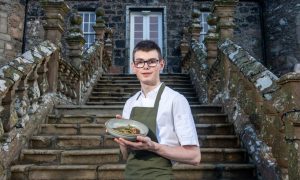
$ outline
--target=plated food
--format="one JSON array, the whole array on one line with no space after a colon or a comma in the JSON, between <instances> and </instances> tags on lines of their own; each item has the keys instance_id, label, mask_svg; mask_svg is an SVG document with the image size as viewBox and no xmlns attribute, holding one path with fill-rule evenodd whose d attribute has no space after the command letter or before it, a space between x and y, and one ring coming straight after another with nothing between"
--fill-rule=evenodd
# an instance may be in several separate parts
<instances>
[{"instance_id":1,"label":"plated food","mask_svg":"<svg viewBox=\"0 0 300 180\"><path fill-rule=\"evenodd\" d=\"M127 119L118 119L114 118L109 120L105 123L106 128L108 133L115 137L120 137L131 141L135 141L137 136L139 135L141 136L145 136L147 135L149 130L147 126L142 123L138 121Z\"/></svg>"},{"instance_id":2,"label":"plated food","mask_svg":"<svg viewBox=\"0 0 300 180\"><path fill-rule=\"evenodd\" d=\"M118 131L120 133L131 135L136 135L140 134L140 130L139 129L132 126L133 125L130 125L126 126L122 126L115 128L113 128L113 130Z\"/></svg>"}]
</instances>

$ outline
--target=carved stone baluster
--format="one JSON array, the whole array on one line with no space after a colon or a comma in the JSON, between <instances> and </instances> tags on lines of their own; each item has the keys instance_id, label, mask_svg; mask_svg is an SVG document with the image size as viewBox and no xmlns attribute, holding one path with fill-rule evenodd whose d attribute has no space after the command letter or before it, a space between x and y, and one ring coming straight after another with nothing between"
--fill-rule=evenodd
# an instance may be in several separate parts
<instances>
[{"instance_id":1,"label":"carved stone baluster","mask_svg":"<svg viewBox=\"0 0 300 180\"><path fill-rule=\"evenodd\" d=\"M43 61L39 69L38 70L38 83L41 95L41 96L45 94L48 90L49 86L47 77L48 67L48 62L50 59L50 57L46 57Z\"/></svg>"},{"instance_id":2,"label":"carved stone baluster","mask_svg":"<svg viewBox=\"0 0 300 180\"><path fill-rule=\"evenodd\" d=\"M218 33L216 33L216 31L217 17L211 14L207 19L208 24L211 26L211 29L208 30L208 34L205 38L205 44L207 52L207 62L210 67L213 65L217 58L217 44L219 37Z\"/></svg>"},{"instance_id":3,"label":"carved stone baluster","mask_svg":"<svg viewBox=\"0 0 300 180\"><path fill-rule=\"evenodd\" d=\"M66 66L66 69L64 75L64 88L65 86L64 91L64 93L68 100L71 100L70 95L70 84L69 80L70 72L70 67Z\"/></svg>"},{"instance_id":4,"label":"carved stone baluster","mask_svg":"<svg viewBox=\"0 0 300 180\"><path fill-rule=\"evenodd\" d=\"M28 96L28 89L29 85L28 84L28 80L31 75L33 72L33 68L35 65L33 61L29 61L23 58L20 57L10 62L9 65L20 71L23 75L18 87L16 90L16 97L15 106L18 117L18 122L17 127L25 127L26 122L30 120L28 115L29 111L30 103Z\"/></svg>"},{"instance_id":5,"label":"carved stone baluster","mask_svg":"<svg viewBox=\"0 0 300 180\"><path fill-rule=\"evenodd\" d=\"M86 71L88 62L84 60L82 64L82 68L80 72L80 76L79 77L81 82L80 89L81 92L85 92L86 89L85 88L87 81L87 73Z\"/></svg>"},{"instance_id":6,"label":"carved stone baluster","mask_svg":"<svg viewBox=\"0 0 300 180\"><path fill-rule=\"evenodd\" d=\"M16 113L15 104L16 98L15 94L17 87L18 87L21 80L23 74L19 71L12 67L8 65L4 65L0 70L0 78L4 79L8 82L9 80L10 88L8 92L7 92L5 97L3 97L2 101L2 105L4 109L2 112L1 116L3 125L4 132L8 132L17 124L18 120L17 111Z\"/></svg>"},{"instance_id":7,"label":"carved stone baluster","mask_svg":"<svg viewBox=\"0 0 300 180\"><path fill-rule=\"evenodd\" d=\"M61 96L62 97L64 93L64 75L65 67L64 62L63 64L60 60L59 62L58 77L58 82L57 91Z\"/></svg>"},{"instance_id":8,"label":"carved stone baluster","mask_svg":"<svg viewBox=\"0 0 300 180\"><path fill-rule=\"evenodd\" d=\"M113 52L112 54L113 48L113 36L114 30L112 28L108 28L106 29L107 35L107 39L105 40L105 44L104 48L108 55L111 63L112 60L112 58ZM109 65L111 64L110 62Z\"/></svg>"},{"instance_id":9,"label":"carved stone baluster","mask_svg":"<svg viewBox=\"0 0 300 180\"><path fill-rule=\"evenodd\" d=\"M97 64L97 68L101 69L103 65L103 54L104 38L105 33L106 29L105 20L103 18L105 14L104 8L100 7L98 8L97 8L95 12L96 14L97 20L96 18L96 23L93 27L94 31L95 30L97 42L98 43L100 47L97 49L97 53L99 56Z\"/></svg>"},{"instance_id":10,"label":"carved stone baluster","mask_svg":"<svg viewBox=\"0 0 300 180\"><path fill-rule=\"evenodd\" d=\"M81 103L81 97L78 97L82 94L80 92L82 84L81 83L79 74L74 74L74 77L72 83L74 87L74 95L76 100L78 100L77 103L77 104Z\"/></svg>"},{"instance_id":11,"label":"carved stone baluster","mask_svg":"<svg viewBox=\"0 0 300 180\"><path fill-rule=\"evenodd\" d=\"M180 44L180 48L182 59L181 72L184 73L190 72L189 71L190 67L191 59L186 57L186 56L189 51L189 44L187 39L188 37L188 28L186 27L184 27L182 32L182 36L183 36Z\"/></svg>"},{"instance_id":12,"label":"carved stone baluster","mask_svg":"<svg viewBox=\"0 0 300 180\"><path fill-rule=\"evenodd\" d=\"M38 79L38 74L37 72L41 65L41 62L39 62L35 67L33 72L28 79L28 84L29 86L28 91L28 95L30 102L30 106L29 113L31 114L35 112L37 110L38 106L38 100L40 96L40 91L37 79Z\"/></svg>"},{"instance_id":13,"label":"carved stone baluster","mask_svg":"<svg viewBox=\"0 0 300 180\"><path fill-rule=\"evenodd\" d=\"M0 139L4 134L4 122L5 120L2 116L3 112L5 109L3 105L2 101L5 97L7 93L8 94L10 88L13 84L13 81L10 80L6 78L1 78L0 76L0 86L1 84L0 93L0 115L1 113L0 120Z\"/></svg>"}]
</instances>

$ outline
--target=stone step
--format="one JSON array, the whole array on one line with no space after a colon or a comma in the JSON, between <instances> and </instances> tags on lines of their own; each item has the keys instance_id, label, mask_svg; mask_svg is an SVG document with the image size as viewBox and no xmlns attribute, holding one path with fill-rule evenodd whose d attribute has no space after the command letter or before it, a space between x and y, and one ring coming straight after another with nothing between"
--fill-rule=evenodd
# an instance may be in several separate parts
<instances>
[{"instance_id":1,"label":"stone step","mask_svg":"<svg viewBox=\"0 0 300 180\"><path fill-rule=\"evenodd\" d=\"M122 87L114 88L102 86L100 87L93 87L93 92L92 90L93 94L95 92L99 93L101 92L105 92L109 91L113 93L127 93L134 94L141 90L141 88L139 87ZM187 92L191 92L195 93L195 92L194 88L182 87L178 88L174 87L176 88L171 88L176 91L177 91L182 94L186 93Z\"/></svg>"},{"instance_id":2,"label":"stone step","mask_svg":"<svg viewBox=\"0 0 300 180\"><path fill-rule=\"evenodd\" d=\"M120 161L120 152L119 148L114 148L116 149L104 149L82 150L54 150L26 149L22 150L20 158L21 162L27 164L31 163L40 164L53 164L72 165L70 164L76 165L74 164L81 165L86 165L110 163L116 163Z\"/></svg>"},{"instance_id":3,"label":"stone step","mask_svg":"<svg viewBox=\"0 0 300 180\"><path fill-rule=\"evenodd\" d=\"M104 124L41 124L40 127L40 135L102 135L106 133L106 129Z\"/></svg>"},{"instance_id":4,"label":"stone step","mask_svg":"<svg viewBox=\"0 0 300 180\"><path fill-rule=\"evenodd\" d=\"M102 84L117 84L119 83L124 84L122 83L127 84L138 84L140 83L138 79L137 78L133 79L119 79L113 78L115 79L104 78L100 78L97 82L97 84L101 85ZM179 84L191 84L191 81L188 79L178 79L172 78L174 79L170 78L168 79L164 78L164 79L160 81L163 82L167 85L170 84L178 83Z\"/></svg>"},{"instance_id":5,"label":"stone step","mask_svg":"<svg viewBox=\"0 0 300 180\"><path fill-rule=\"evenodd\" d=\"M123 106L125 105L125 101L121 102L115 102L111 101L107 102L103 101L99 102L95 101L97 102L92 102L88 101L84 104L88 105L92 105L90 106L97 105L102 105L115 106L115 105L119 106ZM195 102L189 102L189 105L197 105L200 103L197 101L193 101Z\"/></svg>"},{"instance_id":6,"label":"stone step","mask_svg":"<svg viewBox=\"0 0 300 180\"><path fill-rule=\"evenodd\" d=\"M103 135L106 133L105 130L106 129L104 124L41 124L39 128L40 128L40 135ZM227 135L232 134L234 133L232 124L196 124L196 129L199 135Z\"/></svg>"},{"instance_id":7,"label":"stone step","mask_svg":"<svg viewBox=\"0 0 300 180\"><path fill-rule=\"evenodd\" d=\"M32 149L26 149L22 150L20 157L21 162L25 164L52 164L75 165L86 165L110 163L114 163L121 162L121 156L119 148L113 149L103 149L81 150L64 150ZM202 148L201 151L202 156L201 163L239 163L247 161L247 157L244 149L214 148Z\"/></svg>"},{"instance_id":8,"label":"stone step","mask_svg":"<svg viewBox=\"0 0 300 180\"><path fill-rule=\"evenodd\" d=\"M111 148L117 148L120 146L114 141L114 137L110 135L104 134L106 135L97 135L99 136L91 135L74 135L70 136L66 135L43 135L33 136L30 140L29 147L37 149L88 149ZM234 135L198 135L199 139L201 148L239 148L239 142L238 138Z\"/></svg>"},{"instance_id":9,"label":"stone step","mask_svg":"<svg viewBox=\"0 0 300 180\"><path fill-rule=\"evenodd\" d=\"M57 123L64 124L87 124L91 123L98 124L104 124L108 119L115 118L115 114L101 115L74 115L64 114L60 116L57 116L53 114L52 115L48 115L48 119L45 123L52 124L59 124ZM208 114L210 113L206 113L202 114L196 114L193 116L196 124L217 124L226 123L227 121L227 114L218 113L214 113Z\"/></svg>"},{"instance_id":10,"label":"stone step","mask_svg":"<svg viewBox=\"0 0 300 180\"><path fill-rule=\"evenodd\" d=\"M209 123L213 124L222 123L226 123L227 121L227 116L228 116L227 114L217 113L197 113L199 114L195 114L193 115L195 122L195 123L200 124L209 124Z\"/></svg>"},{"instance_id":11,"label":"stone step","mask_svg":"<svg viewBox=\"0 0 300 180\"><path fill-rule=\"evenodd\" d=\"M198 134L201 135L227 135L234 134L234 132L233 125L228 123L225 123L221 124L196 124L196 129Z\"/></svg>"},{"instance_id":12,"label":"stone step","mask_svg":"<svg viewBox=\"0 0 300 180\"><path fill-rule=\"evenodd\" d=\"M115 84L109 83L105 83L107 84L96 84L95 83L94 88L104 87L112 89L113 92L115 88L116 90L117 88L117 90L121 88L139 88L142 86L138 83L133 84L123 83L113 83ZM166 83L166 86L169 86L171 88L193 88L193 85L191 84L182 84L174 82L175 83Z\"/></svg>"},{"instance_id":13,"label":"stone step","mask_svg":"<svg viewBox=\"0 0 300 180\"><path fill-rule=\"evenodd\" d=\"M188 165L182 164L178 164L173 166L173 171L174 177L171 179L178 180L197 180L201 179L206 180L256 180L256 175L255 166L251 164L240 164L236 163L224 164L220 163L218 164L204 163L197 166Z\"/></svg>"},{"instance_id":14,"label":"stone step","mask_svg":"<svg viewBox=\"0 0 300 180\"><path fill-rule=\"evenodd\" d=\"M238 137L235 135L200 135L199 138L199 142L201 147L218 148L237 148L241 145L240 144Z\"/></svg>"},{"instance_id":15,"label":"stone step","mask_svg":"<svg viewBox=\"0 0 300 180\"><path fill-rule=\"evenodd\" d=\"M136 75L134 74L106 74L102 76L101 79L119 79L123 80L128 79L137 79ZM189 74L183 74L179 73L173 74L162 74L164 73L160 74L160 77L162 81L166 79L173 79L177 80L179 79L190 80L190 78Z\"/></svg>"},{"instance_id":16,"label":"stone step","mask_svg":"<svg viewBox=\"0 0 300 180\"><path fill-rule=\"evenodd\" d=\"M102 136L90 136L84 135L86 136L80 135L74 135L70 136L33 136L30 140L29 148L40 149L98 149L103 148L105 144L104 141L104 137Z\"/></svg>"},{"instance_id":17,"label":"stone step","mask_svg":"<svg viewBox=\"0 0 300 180\"><path fill-rule=\"evenodd\" d=\"M109 105L58 105L57 107L56 105L55 113L59 115L65 114L76 115L100 115L121 114L122 112L123 106L113 105L107 106ZM190 105L192 112L196 114L201 113L222 113L222 106L218 105L211 105L203 104L205 105L199 104L193 104L195 105Z\"/></svg>"},{"instance_id":18,"label":"stone step","mask_svg":"<svg viewBox=\"0 0 300 180\"><path fill-rule=\"evenodd\" d=\"M72 115L64 114L60 116L52 115L48 115L47 123L50 124L103 124L108 120L112 118L115 118L116 114L101 115Z\"/></svg>"},{"instance_id":19,"label":"stone step","mask_svg":"<svg viewBox=\"0 0 300 180\"><path fill-rule=\"evenodd\" d=\"M64 179L65 180L93 180L97 179L106 180L112 180L110 179L119 180L124 179L124 174L125 164L114 164L92 165L55 165L43 166L28 164L23 165L16 165L11 167L11 179L14 180L24 179L37 180L45 179L50 180ZM174 177L171 179L182 180L196 180L200 179L211 180L242 180L255 180L255 167L251 164L221 164L203 163L197 166L178 164L173 165L173 171Z\"/></svg>"},{"instance_id":20,"label":"stone step","mask_svg":"<svg viewBox=\"0 0 300 180\"><path fill-rule=\"evenodd\" d=\"M97 96L90 96L88 99L89 102L117 102L115 101L120 102L126 102L126 99L127 101L129 97L107 97L101 96L103 97ZM185 98L189 101L187 102L197 102L199 101L198 97L189 97L191 96Z\"/></svg>"},{"instance_id":21,"label":"stone step","mask_svg":"<svg viewBox=\"0 0 300 180\"><path fill-rule=\"evenodd\" d=\"M99 92L93 91L92 93L91 91L91 96L102 97L130 97L134 95L134 93L118 92L106 91L108 92ZM196 93L197 92L187 92L189 91L185 92L184 91L180 93L186 97L190 97L197 96Z\"/></svg>"}]
</instances>

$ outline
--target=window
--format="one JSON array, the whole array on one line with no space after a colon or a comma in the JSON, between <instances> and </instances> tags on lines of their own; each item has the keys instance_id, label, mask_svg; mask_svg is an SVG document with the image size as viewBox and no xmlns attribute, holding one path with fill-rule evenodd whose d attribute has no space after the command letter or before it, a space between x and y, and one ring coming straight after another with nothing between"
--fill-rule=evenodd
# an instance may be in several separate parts
<instances>
[{"instance_id":1,"label":"window","mask_svg":"<svg viewBox=\"0 0 300 180\"><path fill-rule=\"evenodd\" d=\"M130 31L129 29L130 37L130 51L131 53L136 44L142 40L148 39L151 40L155 41L159 46L162 50L163 40L162 39L163 33L162 28L163 24L162 21L162 12L158 11L143 10L139 11L136 11L130 12ZM129 64L131 63L132 59L132 55L130 52ZM132 73L132 70L130 65L129 70L129 72Z\"/></svg>"},{"instance_id":2,"label":"window","mask_svg":"<svg viewBox=\"0 0 300 180\"><path fill-rule=\"evenodd\" d=\"M84 46L84 50L88 49L95 41L95 32L92 26L94 25L96 21L96 17L95 12L79 12L82 18L82 23L81 27L84 37L84 38L86 42Z\"/></svg>"},{"instance_id":3,"label":"window","mask_svg":"<svg viewBox=\"0 0 300 180\"><path fill-rule=\"evenodd\" d=\"M202 27L202 31L200 33L200 42L203 42L205 37L206 37L207 33L210 28L210 27L207 22L207 17L209 16L210 12L201 12L200 18L200 22Z\"/></svg>"}]
</instances>

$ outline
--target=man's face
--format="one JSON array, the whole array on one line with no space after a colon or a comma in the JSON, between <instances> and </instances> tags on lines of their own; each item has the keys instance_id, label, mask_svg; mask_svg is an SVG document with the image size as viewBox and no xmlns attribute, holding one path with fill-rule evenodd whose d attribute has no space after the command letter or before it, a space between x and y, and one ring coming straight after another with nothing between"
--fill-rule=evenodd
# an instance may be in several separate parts
<instances>
[{"instance_id":1,"label":"man's face","mask_svg":"<svg viewBox=\"0 0 300 180\"><path fill-rule=\"evenodd\" d=\"M145 51L136 51L134 55L134 63L131 63L131 64L133 71L142 84L149 85L156 85L160 82L159 75L160 71L163 69L164 65L164 61L159 59L159 56L156 50L152 50L147 52ZM145 63L142 62L147 62Z\"/></svg>"}]
</instances>

